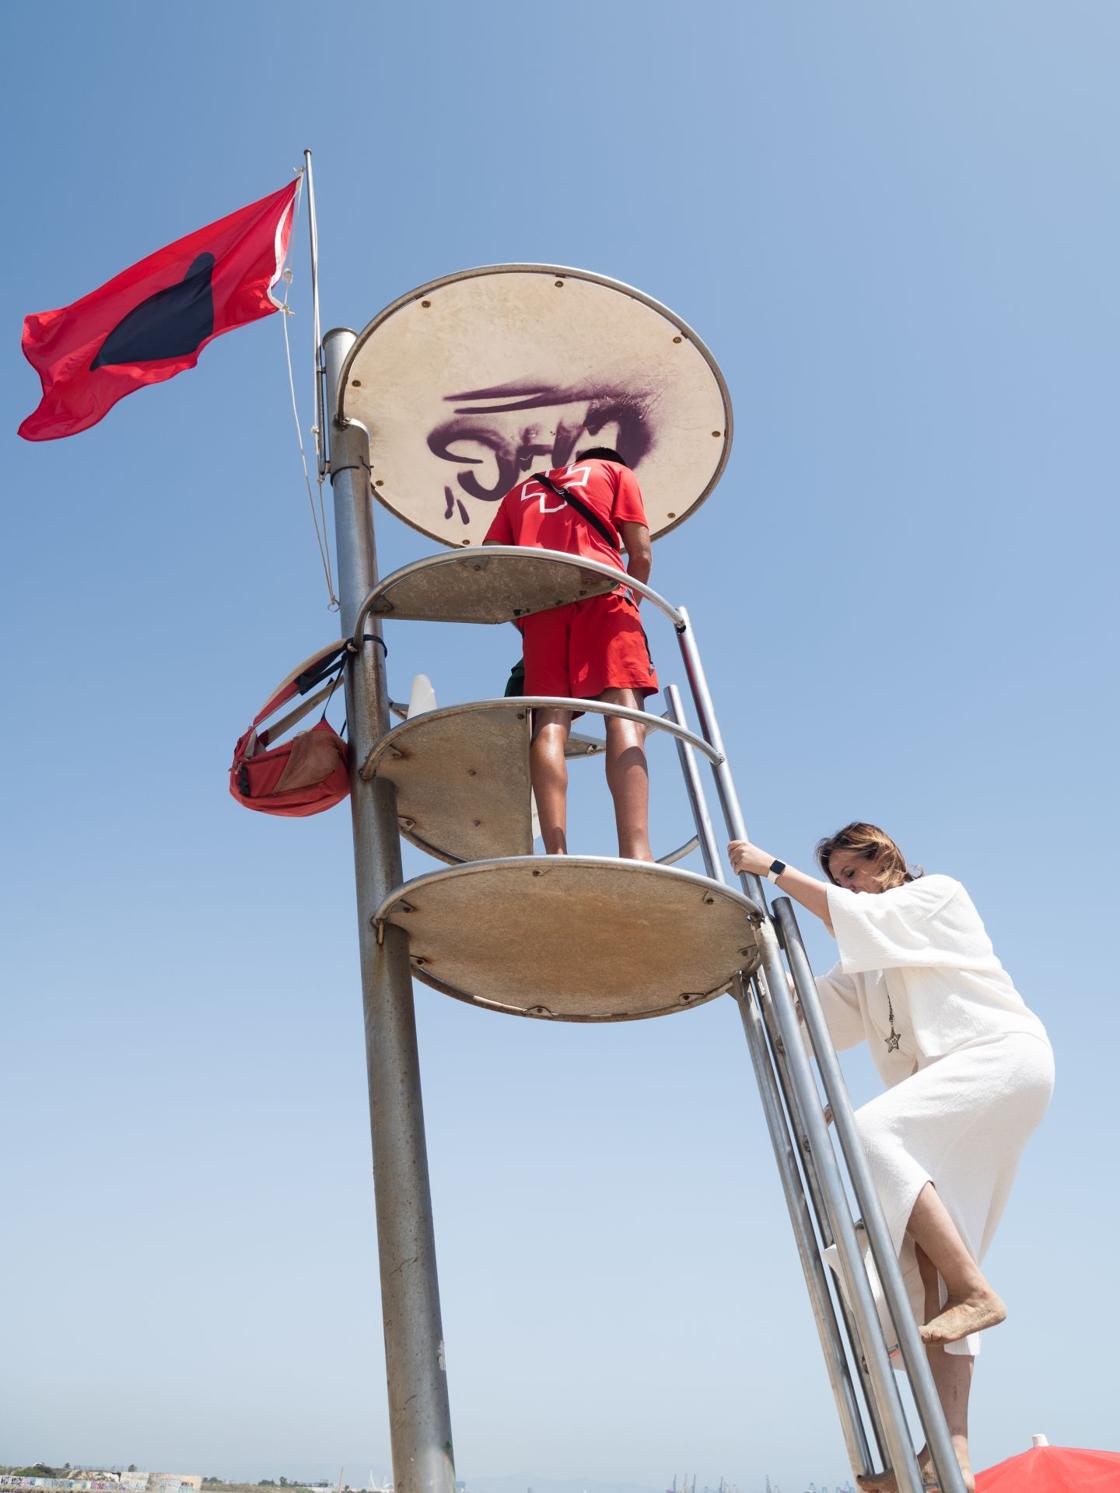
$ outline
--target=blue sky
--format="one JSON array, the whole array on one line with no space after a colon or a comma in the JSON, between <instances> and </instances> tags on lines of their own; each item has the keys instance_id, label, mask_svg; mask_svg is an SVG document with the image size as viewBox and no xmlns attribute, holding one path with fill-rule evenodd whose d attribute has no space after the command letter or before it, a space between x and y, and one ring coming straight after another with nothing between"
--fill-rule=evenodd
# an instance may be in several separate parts
<instances>
[{"instance_id":1,"label":"blue sky","mask_svg":"<svg viewBox=\"0 0 1120 1493\"><path fill-rule=\"evenodd\" d=\"M754 838L803 866L817 837L856 816L884 823L914 859L966 881L1006 964L1055 1039L1059 1085L988 1262L1012 1315L984 1347L973 1402L978 1465L1021 1451L1037 1429L1061 1443L1115 1447L1111 1243L1120 1227L1113 1172L1116 512L1118 12L1110 3L730 3L393 5L77 6L4 10L10 242L4 301L8 495L1 595L7 678L2 1273L0 1460L104 1460L236 1476L380 1475L389 1468L347 813L288 823L240 813L224 789L231 746L274 681L332 634L295 453L278 317L217 341L194 372L129 398L81 437L32 447L13 435L38 393L18 346L22 315L71 301L153 249L280 186L313 146L320 208L323 324L361 327L401 292L467 265L522 260L579 265L636 284L689 320L722 363L736 409L736 445L718 492L655 550L654 584L693 613ZM589 1029L504 1020L416 991L459 1475L587 1478L665 1488L675 1469L756 1489L845 1476L843 1453L734 1006L724 1000L671 1020ZM399 626L389 636L394 694L423 668L445 701L491 695L506 677L512 633ZM600 768L587 763L574 783L576 845L609 851ZM684 838L687 811L666 742L653 761L658 846ZM383 570L431 550L423 537L378 513ZM306 255L295 248L295 337L309 345ZM869 1063L847 1063L856 1098L875 1091ZM672 637L653 633L654 653L673 678Z\"/></svg>"}]
</instances>

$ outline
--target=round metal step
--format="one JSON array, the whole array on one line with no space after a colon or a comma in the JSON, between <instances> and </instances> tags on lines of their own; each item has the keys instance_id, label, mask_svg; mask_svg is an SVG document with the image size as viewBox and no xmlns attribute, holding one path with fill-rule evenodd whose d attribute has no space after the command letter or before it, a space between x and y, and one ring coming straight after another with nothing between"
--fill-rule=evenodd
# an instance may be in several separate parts
<instances>
[{"instance_id":1,"label":"round metal step","mask_svg":"<svg viewBox=\"0 0 1120 1493\"><path fill-rule=\"evenodd\" d=\"M532 854L531 793L529 758L530 725L528 708L513 699L447 707L411 716L377 741L359 770L362 778L384 777L396 785L399 828L406 840L439 859L455 863L505 856L527 856Z\"/></svg>"},{"instance_id":2,"label":"round metal step","mask_svg":"<svg viewBox=\"0 0 1120 1493\"><path fill-rule=\"evenodd\" d=\"M526 615L606 594L628 578L614 567L591 562L585 566L573 557L528 547L488 546L466 551L437 554L413 563L383 578L362 602L359 624L370 613L395 619L490 624L510 622Z\"/></svg>"},{"instance_id":3,"label":"round metal step","mask_svg":"<svg viewBox=\"0 0 1120 1493\"><path fill-rule=\"evenodd\" d=\"M641 1019L689 1009L726 991L739 970L750 974L758 965L759 910L744 894L705 877L657 864L597 857L545 856L475 862L422 876L395 890L375 913L374 923L388 923L408 931L413 974L448 995L489 1009L544 1019L590 1022Z\"/></svg>"}]
</instances>

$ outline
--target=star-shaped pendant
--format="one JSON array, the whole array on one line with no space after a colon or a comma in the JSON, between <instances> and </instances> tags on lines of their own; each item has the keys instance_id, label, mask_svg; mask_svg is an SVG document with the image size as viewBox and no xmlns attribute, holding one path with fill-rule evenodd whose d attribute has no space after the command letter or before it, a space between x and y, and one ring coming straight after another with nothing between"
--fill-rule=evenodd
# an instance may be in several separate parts
<instances>
[{"instance_id":1,"label":"star-shaped pendant","mask_svg":"<svg viewBox=\"0 0 1120 1493\"><path fill-rule=\"evenodd\" d=\"M890 1034L885 1040L888 1052L898 1051L900 1047L901 1036L892 1030Z\"/></svg>"}]
</instances>

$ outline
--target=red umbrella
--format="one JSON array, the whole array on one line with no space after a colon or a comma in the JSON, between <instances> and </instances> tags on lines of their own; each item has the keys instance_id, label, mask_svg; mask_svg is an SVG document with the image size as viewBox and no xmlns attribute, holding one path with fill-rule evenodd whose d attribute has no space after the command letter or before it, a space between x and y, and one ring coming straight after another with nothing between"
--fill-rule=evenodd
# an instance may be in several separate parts
<instances>
[{"instance_id":1,"label":"red umbrella","mask_svg":"<svg viewBox=\"0 0 1120 1493\"><path fill-rule=\"evenodd\" d=\"M1044 1436L1035 1436L1033 1448L978 1474L976 1480L977 1493L1120 1493L1120 1454L1113 1452L1050 1446Z\"/></svg>"}]
</instances>

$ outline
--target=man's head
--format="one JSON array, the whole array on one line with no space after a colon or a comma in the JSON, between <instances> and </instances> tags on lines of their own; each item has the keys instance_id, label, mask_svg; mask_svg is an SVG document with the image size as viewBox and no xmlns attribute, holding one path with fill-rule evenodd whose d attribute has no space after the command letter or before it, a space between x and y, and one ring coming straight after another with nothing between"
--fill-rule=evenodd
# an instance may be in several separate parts
<instances>
[{"instance_id":1,"label":"man's head","mask_svg":"<svg viewBox=\"0 0 1120 1493\"><path fill-rule=\"evenodd\" d=\"M605 447L591 447L579 452L575 460L579 461L594 459L609 461L625 466L629 465L616 449Z\"/></svg>"}]
</instances>

